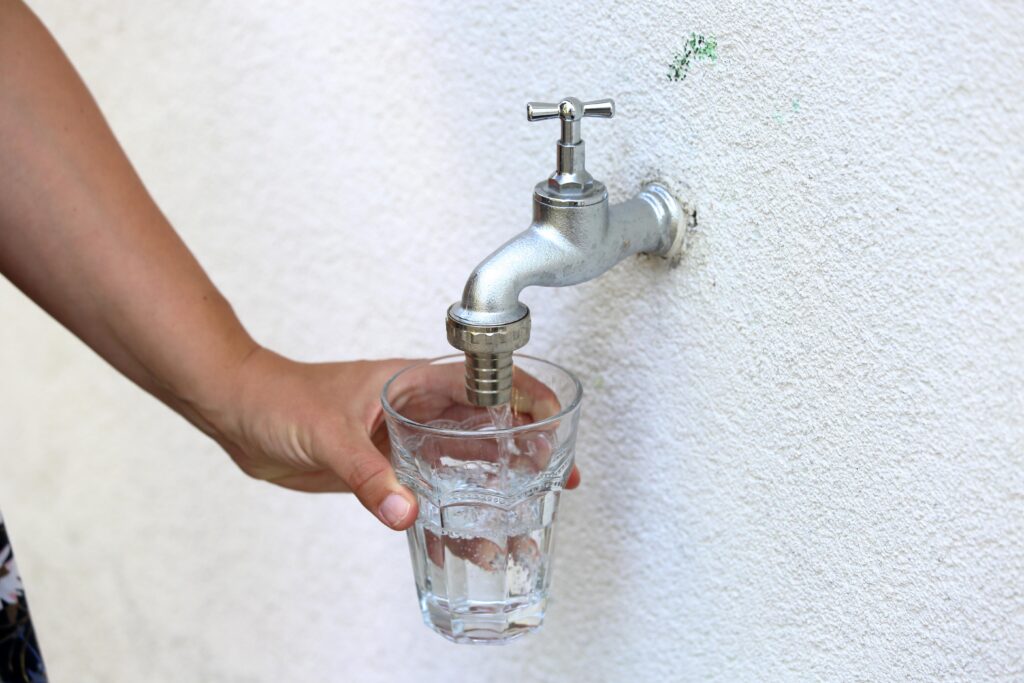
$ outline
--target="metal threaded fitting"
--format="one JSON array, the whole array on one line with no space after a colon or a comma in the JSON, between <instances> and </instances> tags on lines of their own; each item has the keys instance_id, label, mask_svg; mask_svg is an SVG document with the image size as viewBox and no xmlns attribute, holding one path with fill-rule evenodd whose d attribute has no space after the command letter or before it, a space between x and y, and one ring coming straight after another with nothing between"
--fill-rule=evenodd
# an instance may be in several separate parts
<instances>
[{"instance_id":1,"label":"metal threaded fitting","mask_svg":"<svg viewBox=\"0 0 1024 683\"><path fill-rule=\"evenodd\" d=\"M508 324L484 326L469 324L454 316L449 309L446 326L448 341L456 348L464 352L466 356L466 394L470 404L483 407L499 405L510 401L513 377L513 352L528 343L530 332L530 314Z\"/></svg>"}]
</instances>

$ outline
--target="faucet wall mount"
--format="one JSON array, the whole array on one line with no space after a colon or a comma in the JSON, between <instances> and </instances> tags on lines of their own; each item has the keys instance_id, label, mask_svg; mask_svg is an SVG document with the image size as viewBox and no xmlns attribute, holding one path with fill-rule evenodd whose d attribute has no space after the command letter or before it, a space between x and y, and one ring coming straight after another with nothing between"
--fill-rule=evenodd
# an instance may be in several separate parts
<instances>
[{"instance_id":1,"label":"faucet wall mount","mask_svg":"<svg viewBox=\"0 0 1024 683\"><path fill-rule=\"evenodd\" d=\"M560 119L561 135L556 144L556 169L549 178L535 185L533 196L533 220L529 227L493 252L473 270L464 288L462 299L449 307L446 324L449 343L466 354L466 392L470 404L489 407L510 401L512 386L512 353L528 343L530 332L529 309L517 297L528 286L570 286L597 277L629 255L644 253L670 258L680 250L686 228L682 206L660 183L646 184L637 195L627 201L609 206L606 188L585 169L585 148L581 133L583 117L613 118L616 109L611 98L587 103L568 96L557 103L528 103L527 120Z\"/></svg>"}]
</instances>

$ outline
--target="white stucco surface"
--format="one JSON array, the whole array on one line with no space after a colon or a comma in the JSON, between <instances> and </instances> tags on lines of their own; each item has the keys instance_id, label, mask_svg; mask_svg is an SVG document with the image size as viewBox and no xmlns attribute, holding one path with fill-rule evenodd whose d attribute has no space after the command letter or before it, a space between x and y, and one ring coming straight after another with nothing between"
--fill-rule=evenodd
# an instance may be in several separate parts
<instances>
[{"instance_id":1,"label":"white stucco surface","mask_svg":"<svg viewBox=\"0 0 1024 683\"><path fill-rule=\"evenodd\" d=\"M529 222L531 186L551 171L556 125L525 122L524 102L567 95L616 98L617 118L585 122L589 167L619 201L649 178L692 189L700 216L689 254L677 270L634 259L586 286L526 292L535 320L530 351L578 370L588 390L577 453L585 482L561 507L553 606L543 633L503 649L452 646L420 625L404 536L385 531L350 497L305 497L247 479L207 440L120 377L7 284L0 285L0 493L53 681L361 681L675 682L680 681L1007 681L1024 679L1024 46L1024 4L1009 2L792 3L783 1L626 3L144 2L33 2L77 65L152 192L259 341L304 360L444 354L443 315L474 263ZM696 63L683 83L664 77L672 54L692 31L718 37L718 62Z\"/></svg>"}]
</instances>

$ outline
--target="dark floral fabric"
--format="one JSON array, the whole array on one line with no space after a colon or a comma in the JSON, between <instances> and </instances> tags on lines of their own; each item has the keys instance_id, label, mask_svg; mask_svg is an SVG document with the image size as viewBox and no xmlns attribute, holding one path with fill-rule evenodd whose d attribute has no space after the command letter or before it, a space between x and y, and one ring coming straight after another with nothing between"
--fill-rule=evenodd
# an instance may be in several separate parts
<instances>
[{"instance_id":1,"label":"dark floral fabric","mask_svg":"<svg viewBox=\"0 0 1024 683\"><path fill-rule=\"evenodd\" d=\"M47 679L44 666L30 617L24 591L2 516L0 514L0 683L45 683Z\"/></svg>"}]
</instances>

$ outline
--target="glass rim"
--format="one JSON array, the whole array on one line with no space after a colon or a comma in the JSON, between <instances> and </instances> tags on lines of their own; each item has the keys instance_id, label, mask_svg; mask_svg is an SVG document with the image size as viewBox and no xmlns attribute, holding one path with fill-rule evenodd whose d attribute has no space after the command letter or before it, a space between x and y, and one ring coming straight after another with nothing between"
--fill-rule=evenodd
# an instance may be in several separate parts
<instances>
[{"instance_id":1,"label":"glass rim","mask_svg":"<svg viewBox=\"0 0 1024 683\"><path fill-rule=\"evenodd\" d=\"M578 377L571 371L555 363L528 354L513 354L513 358L522 358L549 366L565 374L573 383L575 394L570 404L554 415L538 421L512 427L482 431L455 429L426 425L401 415L391 404L387 397L388 391L395 380L402 374L420 367L450 360L463 359L465 354L455 353L416 362L403 368L390 377L385 384L380 395L381 403L385 414L405 425L430 434L451 437L493 438L499 436L520 433L542 427L560 420L578 409L583 396L583 387Z\"/></svg>"}]
</instances>

